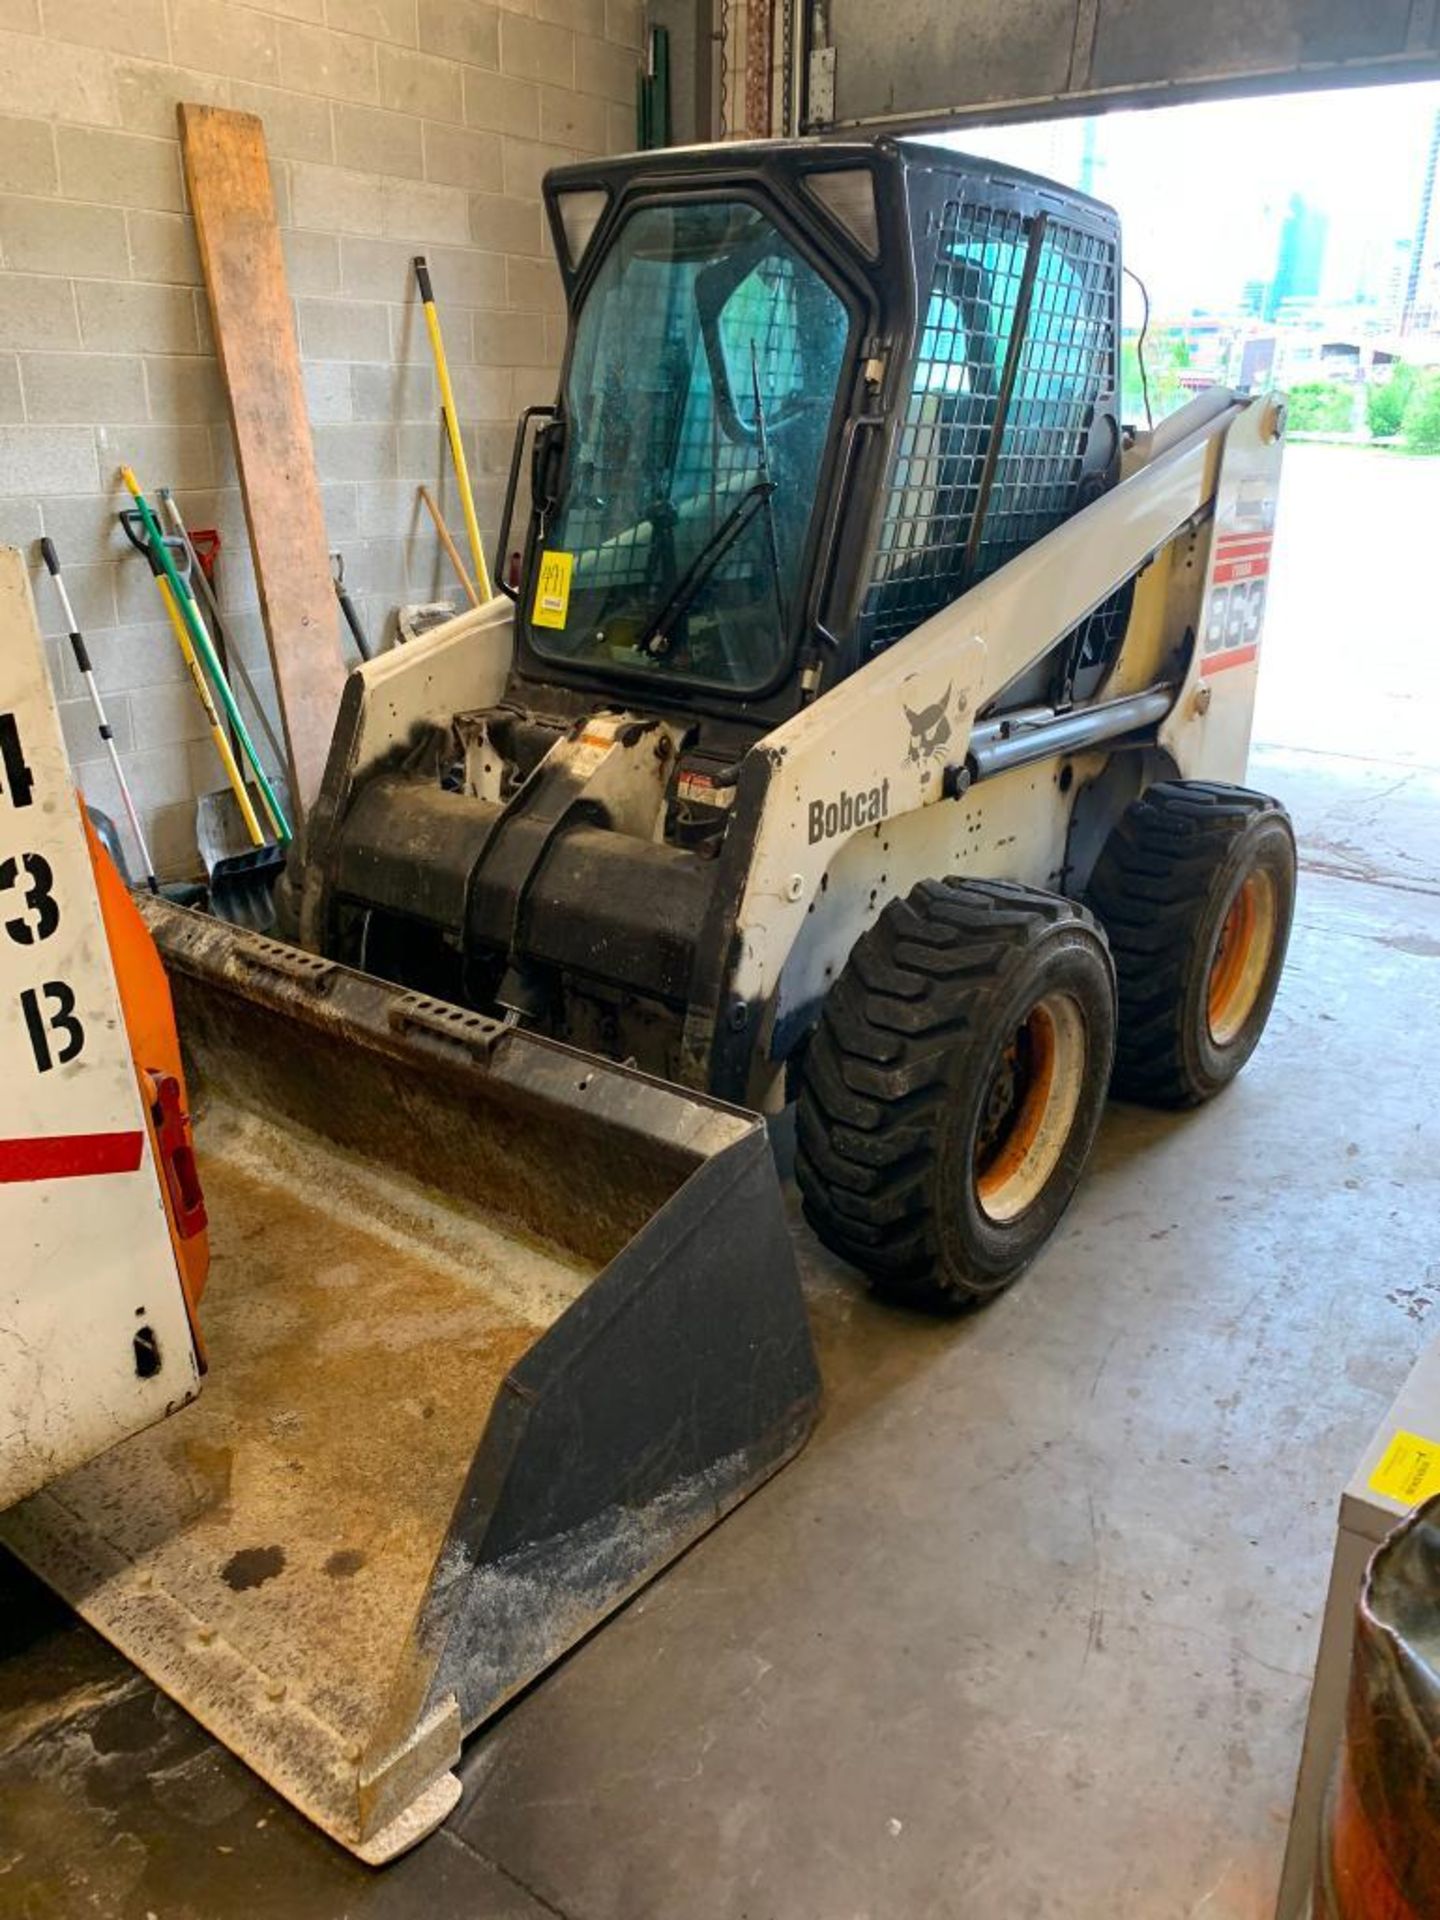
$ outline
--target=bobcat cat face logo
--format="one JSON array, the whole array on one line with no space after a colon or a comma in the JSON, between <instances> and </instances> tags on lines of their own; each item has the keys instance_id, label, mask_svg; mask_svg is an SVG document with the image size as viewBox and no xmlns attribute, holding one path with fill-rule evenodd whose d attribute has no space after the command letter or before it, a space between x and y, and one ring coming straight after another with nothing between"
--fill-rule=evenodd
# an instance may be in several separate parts
<instances>
[{"instance_id":1,"label":"bobcat cat face logo","mask_svg":"<svg viewBox=\"0 0 1440 1920\"><path fill-rule=\"evenodd\" d=\"M907 759L916 764L935 757L942 752L953 736L948 711L953 682L937 702L917 712L905 705L904 709L910 728L911 736Z\"/></svg>"}]
</instances>

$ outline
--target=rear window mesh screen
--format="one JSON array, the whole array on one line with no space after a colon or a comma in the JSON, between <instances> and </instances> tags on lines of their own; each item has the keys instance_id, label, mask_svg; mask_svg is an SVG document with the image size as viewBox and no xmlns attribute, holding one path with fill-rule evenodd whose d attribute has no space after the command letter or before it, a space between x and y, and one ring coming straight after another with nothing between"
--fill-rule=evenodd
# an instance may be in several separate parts
<instances>
[{"instance_id":1,"label":"rear window mesh screen","mask_svg":"<svg viewBox=\"0 0 1440 1920\"><path fill-rule=\"evenodd\" d=\"M946 206L911 389L897 438L876 559L860 615L861 642L872 651L885 647L955 598L965 587L964 562L1030 238L1030 221L1016 210L956 200ZM1042 239L1029 316L972 578L982 578L1059 524L1075 507L1086 439L1099 397L1114 388L1116 249L1112 238L1068 226L1051 215Z\"/></svg>"}]
</instances>

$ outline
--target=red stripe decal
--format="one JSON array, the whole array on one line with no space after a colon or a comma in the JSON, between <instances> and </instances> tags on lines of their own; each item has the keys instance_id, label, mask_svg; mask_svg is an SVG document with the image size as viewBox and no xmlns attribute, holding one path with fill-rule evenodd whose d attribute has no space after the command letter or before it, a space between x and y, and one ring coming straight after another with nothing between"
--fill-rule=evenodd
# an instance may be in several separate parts
<instances>
[{"instance_id":1,"label":"red stripe decal","mask_svg":"<svg viewBox=\"0 0 1440 1920\"><path fill-rule=\"evenodd\" d=\"M1200 675L1207 675L1228 668L1242 666L1255 661L1258 656L1258 644L1251 644L1205 657L1200 664Z\"/></svg>"},{"instance_id":2,"label":"red stripe decal","mask_svg":"<svg viewBox=\"0 0 1440 1920\"><path fill-rule=\"evenodd\" d=\"M15 1183L107 1174L136 1172L140 1164L145 1140L142 1130L97 1133L0 1140L0 1183Z\"/></svg>"},{"instance_id":3,"label":"red stripe decal","mask_svg":"<svg viewBox=\"0 0 1440 1920\"><path fill-rule=\"evenodd\" d=\"M1217 543L1217 550L1227 552L1234 550L1248 548L1268 550L1273 543L1273 535L1269 533L1249 534L1226 534L1219 537Z\"/></svg>"}]
</instances>

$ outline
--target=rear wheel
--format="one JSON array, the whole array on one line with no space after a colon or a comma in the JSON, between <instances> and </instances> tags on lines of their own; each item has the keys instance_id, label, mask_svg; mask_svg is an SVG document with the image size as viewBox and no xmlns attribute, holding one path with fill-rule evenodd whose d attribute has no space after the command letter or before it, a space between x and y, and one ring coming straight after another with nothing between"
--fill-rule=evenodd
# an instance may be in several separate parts
<instances>
[{"instance_id":1,"label":"rear wheel","mask_svg":"<svg viewBox=\"0 0 1440 1920\"><path fill-rule=\"evenodd\" d=\"M1119 993L1119 1030L1113 1090L1123 1097L1161 1106L1191 1106L1211 1098L1232 1080L1251 1055L1266 1025L1284 963L1295 897L1296 859L1291 823L1279 802L1241 787L1194 781L1158 783L1130 805L1112 833L1091 878L1087 899L1107 931L1115 961Z\"/></svg>"},{"instance_id":2,"label":"rear wheel","mask_svg":"<svg viewBox=\"0 0 1440 1920\"><path fill-rule=\"evenodd\" d=\"M823 1242L866 1272L878 1288L911 1304L951 1308L984 1301L1014 1280L1055 1231L1089 1154L1105 1097L1114 1039L1114 978L1103 938L1084 909L1060 897L1004 882L926 881L889 906L858 943L830 993L804 1063L797 1113L797 1176L810 1222Z\"/></svg>"}]
</instances>

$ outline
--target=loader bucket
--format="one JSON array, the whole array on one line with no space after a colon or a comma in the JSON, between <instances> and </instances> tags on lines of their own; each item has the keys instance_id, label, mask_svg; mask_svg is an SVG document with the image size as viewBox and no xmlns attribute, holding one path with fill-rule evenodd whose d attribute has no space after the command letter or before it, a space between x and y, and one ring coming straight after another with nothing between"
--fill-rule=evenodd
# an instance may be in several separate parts
<instances>
[{"instance_id":1,"label":"loader bucket","mask_svg":"<svg viewBox=\"0 0 1440 1920\"><path fill-rule=\"evenodd\" d=\"M203 1314L210 1370L199 1400L0 1517L0 1538L177 1701L327 1832L370 1863L391 1858L437 1824L456 1801L461 1740L788 1459L814 1423L819 1381L764 1125L738 1110L158 900L144 910L169 971L186 1058L213 1255Z\"/></svg>"}]
</instances>

